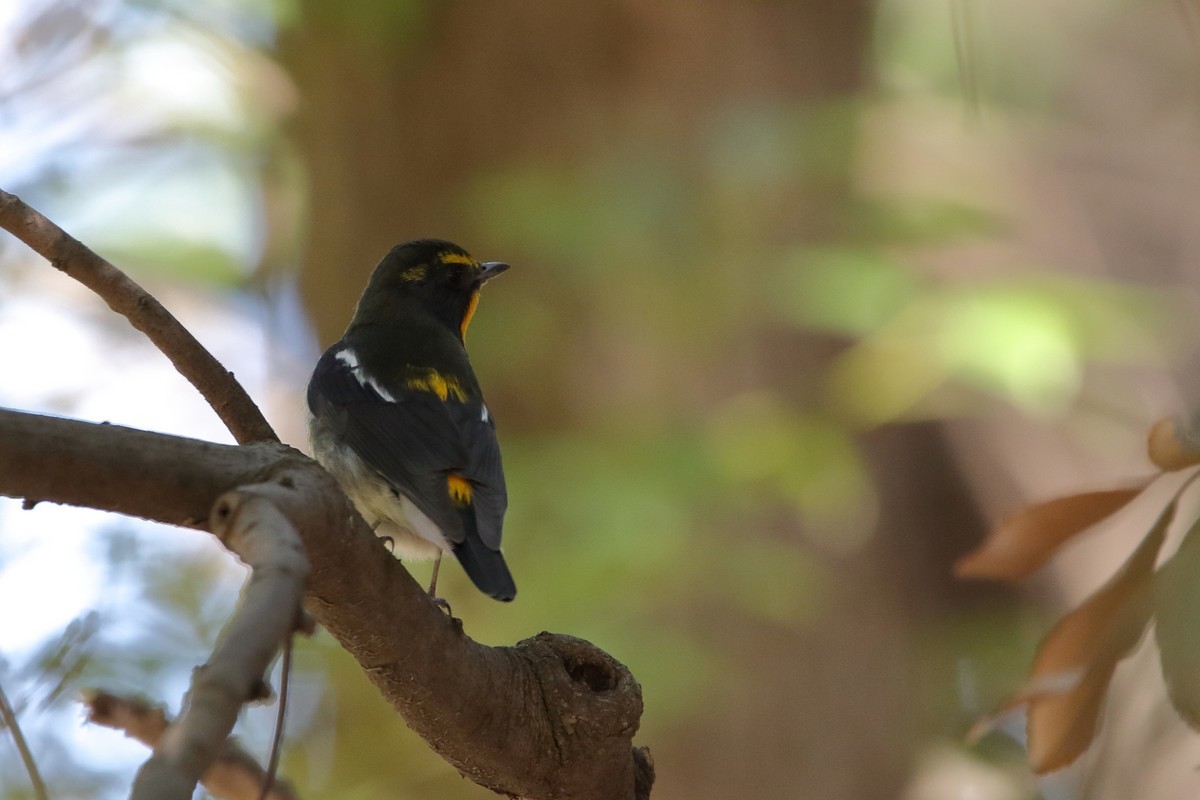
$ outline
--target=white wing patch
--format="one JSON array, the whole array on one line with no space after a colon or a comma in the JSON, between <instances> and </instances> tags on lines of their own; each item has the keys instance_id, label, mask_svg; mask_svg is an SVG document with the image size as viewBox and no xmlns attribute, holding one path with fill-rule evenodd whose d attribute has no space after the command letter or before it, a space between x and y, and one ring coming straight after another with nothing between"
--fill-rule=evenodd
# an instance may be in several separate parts
<instances>
[{"instance_id":1,"label":"white wing patch","mask_svg":"<svg viewBox=\"0 0 1200 800\"><path fill-rule=\"evenodd\" d=\"M358 371L358 360L356 355L352 349L347 347L340 350L335 354L335 359L341 362L354 371Z\"/></svg>"},{"instance_id":2,"label":"white wing patch","mask_svg":"<svg viewBox=\"0 0 1200 800\"><path fill-rule=\"evenodd\" d=\"M374 378L366 373L359 363L358 357L352 349L348 347L340 350L335 354L335 359L346 365L359 383L374 390L381 398L388 402L396 402L396 398L392 395Z\"/></svg>"},{"instance_id":3,"label":"white wing patch","mask_svg":"<svg viewBox=\"0 0 1200 800\"><path fill-rule=\"evenodd\" d=\"M482 404L481 421L486 422L489 420L489 411L486 404Z\"/></svg>"}]
</instances>

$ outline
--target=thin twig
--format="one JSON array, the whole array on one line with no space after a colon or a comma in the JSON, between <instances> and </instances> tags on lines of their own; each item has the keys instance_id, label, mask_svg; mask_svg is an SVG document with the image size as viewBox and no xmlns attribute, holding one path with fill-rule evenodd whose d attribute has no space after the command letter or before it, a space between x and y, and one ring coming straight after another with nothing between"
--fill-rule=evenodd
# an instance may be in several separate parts
<instances>
[{"instance_id":1,"label":"thin twig","mask_svg":"<svg viewBox=\"0 0 1200 800\"><path fill-rule=\"evenodd\" d=\"M82 700L88 711L87 722L117 730L151 748L156 747L171 722L161 706L155 706L140 698L128 697L94 689L83 692ZM232 739L228 739L214 763L205 772L200 781L212 796L224 800L253 800L258 797L265 773L255 760ZM276 781L267 796L269 800L296 800L297 794L286 781Z\"/></svg>"},{"instance_id":2,"label":"thin twig","mask_svg":"<svg viewBox=\"0 0 1200 800\"><path fill-rule=\"evenodd\" d=\"M305 587L307 609L350 655L407 724L465 777L496 792L530 798L571 797L583 800L605 797L601 788L634 785L634 797L647 798L653 783L645 753L631 746L644 710L640 686L627 668L591 644L565 635L542 634L509 647L487 647L466 636L461 622L447 617L402 566L381 547L330 476L315 463L279 445L227 446L125 428L0 410L0 495L93 507L156 520L219 530L222 515L212 512L212 496L231 488L268 500L282 510L300 535L312 569ZM296 622L293 610L276 634L256 625L252 636L280 644ZM249 797L258 795L260 777Z\"/></svg>"},{"instance_id":3,"label":"thin twig","mask_svg":"<svg viewBox=\"0 0 1200 800\"><path fill-rule=\"evenodd\" d=\"M29 776L34 795L37 800L48 800L49 794L40 774L35 761L18 723L16 715L1 687L0 688L0 716L9 729L27 772Z\"/></svg>"},{"instance_id":4,"label":"thin twig","mask_svg":"<svg viewBox=\"0 0 1200 800\"><path fill-rule=\"evenodd\" d=\"M114 266L68 234L53 222L10 193L0 190L0 225L50 262L53 266L79 281L96 293L115 311L125 316L134 328L144 333L206 400L239 443L278 441L278 437L244 389L235 379L156 298Z\"/></svg>"},{"instance_id":5,"label":"thin twig","mask_svg":"<svg viewBox=\"0 0 1200 800\"><path fill-rule=\"evenodd\" d=\"M279 763L284 733L288 693L291 670L291 661L295 634L289 634L283 645L278 703L278 708L270 754L263 781L261 792L258 800L266 800L273 786Z\"/></svg>"}]
</instances>

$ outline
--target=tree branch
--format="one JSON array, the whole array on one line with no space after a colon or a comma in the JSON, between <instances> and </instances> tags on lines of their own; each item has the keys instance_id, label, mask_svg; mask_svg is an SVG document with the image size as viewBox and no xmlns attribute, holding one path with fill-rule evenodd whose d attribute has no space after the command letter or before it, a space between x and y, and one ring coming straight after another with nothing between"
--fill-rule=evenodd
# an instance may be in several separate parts
<instances>
[{"instance_id":1,"label":"tree branch","mask_svg":"<svg viewBox=\"0 0 1200 800\"><path fill-rule=\"evenodd\" d=\"M0 494L25 498L27 508L43 500L99 509L207 531L213 499L243 483L254 483L280 466L281 459L294 458L299 464L308 460L297 451L279 444L261 443L239 447L169 436L108 424L96 425L0 408ZM105 467L89 471L86 482L79 479L80 459L103 459ZM153 484L153 492L145 491L147 483Z\"/></svg>"},{"instance_id":2,"label":"tree branch","mask_svg":"<svg viewBox=\"0 0 1200 800\"><path fill-rule=\"evenodd\" d=\"M280 512L300 536L313 566L306 603L316 617L357 660L380 690L431 747L476 782L502 793L531 797L595 799L648 797L654 769L647 750L630 748L642 711L640 687L625 667L586 641L543 633L512 648L487 648L466 637L458 620L448 619L369 532L329 475L303 456L281 445L255 405L228 372L155 299L125 275L14 196L0 190L0 225L99 295L147 336L204 396L239 442L260 444L236 448L112 426L86 424L0 410L0 494L24 498L28 507L43 500L89 506L190 527L224 529L239 509L253 509L263 528L282 530ZM194 684L188 708L144 767L134 792L186 796L232 726L238 708L260 676L283 635L273 630L254 647L231 633ZM246 661L226 675L224 664L236 654ZM237 494L223 498L211 520L213 499L237 488ZM228 628L243 630L240 611Z\"/></svg>"},{"instance_id":3,"label":"tree branch","mask_svg":"<svg viewBox=\"0 0 1200 800\"><path fill-rule=\"evenodd\" d=\"M314 616L354 657L383 695L430 746L474 782L512 796L569 800L627 800L649 796L654 771L646 750L631 748L642 710L640 687L625 667L591 644L575 638L544 633L511 647L486 648L465 635L460 621L448 618L376 539L323 468L281 445L225 446L195 440L0 410L0 494L94 507L204 528L213 499L229 490L270 500L290 521L302 540L311 565L305 603Z\"/></svg>"},{"instance_id":4,"label":"tree branch","mask_svg":"<svg viewBox=\"0 0 1200 800\"><path fill-rule=\"evenodd\" d=\"M255 404L237 381L158 300L118 269L11 193L0 190L0 225L49 261L56 268L79 281L100 296L112 310L125 316L134 328L144 333L206 400L239 443L279 440Z\"/></svg>"},{"instance_id":5,"label":"tree branch","mask_svg":"<svg viewBox=\"0 0 1200 800\"><path fill-rule=\"evenodd\" d=\"M88 722L115 729L153 749L157 745L171 723L161 706L153 706L139 699L123 697L102 691L87 691L82 701L88 710ZM225 800L257 800L264 776L263 768L232 739L228 739L214 761L200 778L200 783L215 797ZM267 796L268 800L296 800L296 796L290 785L278 780Z\"/></svg>"},{"instance_id":6,"label":"tree branch","mask_svg":"<svg viewBox=\"0 0 1200 800\"><path fill-rule=\"evenodd\" d=\"M217 501L211 518L214 534L252 570L237 608L226 625L208 663L196 671L180 716L164 733L150 758L142 767L133 786L132 800L189 800L200 777L217 758L244 704L264 697L268 692L262 676L286 637L293 633L301 612L300 603L308 567L303 547L290 521L272 503L246 490L224 493Z\"/></svg>"}]
</instances>

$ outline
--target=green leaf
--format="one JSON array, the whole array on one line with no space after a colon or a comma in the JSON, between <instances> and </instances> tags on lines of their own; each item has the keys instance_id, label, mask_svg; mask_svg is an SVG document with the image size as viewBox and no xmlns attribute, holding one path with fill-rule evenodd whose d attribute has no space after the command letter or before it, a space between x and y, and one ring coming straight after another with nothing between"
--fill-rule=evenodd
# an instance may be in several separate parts
<instances>
[{"instance_id":1,"label":"green leaf","mask_svg":"<svg viewBox=\"0 0 1200 800\"><path fill-rule=\"evenodd\" d=\"M1156 617L1156 637L1161 653L1161 666L1172 705L1190 726L1200 729L1200 533L1200 521L1196 521L1185 536L1177 552L1158 570L1154 588L1154 606Z\"/></svg>"}]
</instances>

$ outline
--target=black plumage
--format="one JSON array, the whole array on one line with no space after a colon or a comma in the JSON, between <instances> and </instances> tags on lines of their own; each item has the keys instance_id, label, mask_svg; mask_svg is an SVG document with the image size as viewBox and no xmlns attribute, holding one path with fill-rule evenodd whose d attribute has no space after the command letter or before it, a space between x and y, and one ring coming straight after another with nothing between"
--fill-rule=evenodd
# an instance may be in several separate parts
<instances>
[{"instance_id":1,"label":"black plumage","mask_svg":"<svg viewBox=\"0 0 1200 800\"><path fill-rule=\"evenodd\" d=\"M423 240L394 248L375 270L345 336L322 355L309 382L310 434L315 455L335 476L371 524L392 526L430 540L418 515L405 511L404 497L433 524L477 587L494 598L510 601L517 590L500 550L507 494L495 426L466 354L464 339L480 286L508 265L477 263L456 245L435 240Z\"/></svg>"}]
</instances>

